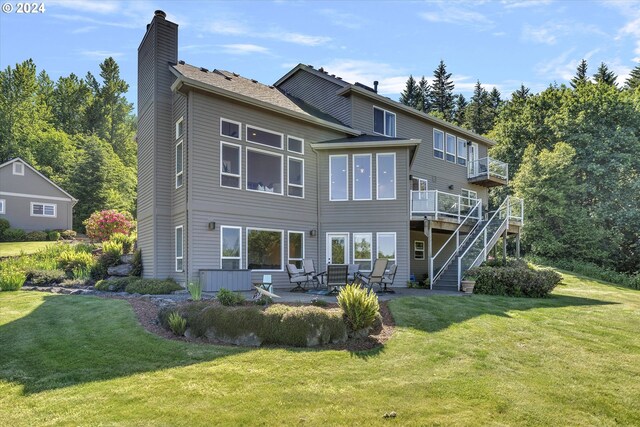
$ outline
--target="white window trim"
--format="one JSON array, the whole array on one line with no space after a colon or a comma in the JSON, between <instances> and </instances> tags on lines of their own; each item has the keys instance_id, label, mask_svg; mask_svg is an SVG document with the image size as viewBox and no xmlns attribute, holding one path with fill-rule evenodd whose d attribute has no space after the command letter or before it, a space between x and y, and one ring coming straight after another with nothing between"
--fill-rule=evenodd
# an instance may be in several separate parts
<instances>
[{"instance_id":1,"label":"white window trim","mask_svg":"<svg viewBox=\"0 0 640 427\"><path fill-rule=\"evenodd\" d=\"M174 236L174 245L175 267L175 272L184 272L184 230L182 225L175 227ZM180 243L181 247L182 256L179 257L177 249L178 249L177 244L178 243L177 238L178 229L181 229L182 238ZM178 269L178 260L182 260L182 269Z\"/></svg>"},{"instance_id":2,"label":"white window trim","mask_svg":"<svg viewBox=\"0 0 640 427\"><path fill-rule=\"evenodd\" d=\"M465 199L469 202L468 207L472 207L474 203L478 201L478 195L477 191L472 190L465 188L461 188L461 199ZM464 191L468 192L469 196L464 196L463 192L466 192ZM473 194L475 198L471 199L471 198L471 194Z\"/></svg>"},{"instance_id":3,"label":"white window trim","mask_svg":"<svg viewBox=\"0 0 640 427\"><path fill-rule=\"evenodd\" d=\"M175 126L175 140L177 140L181 138L183 136L184 132L184 125L183 128L183 132L181 133L179 133L179 127L182 122L183 125L184 121L184 117L181 117L176 121Z\"/></svg>"},{"instance_id":4,"label":"white window trim","mask_svg":"<svg viewBox=\"0 0 640 427\"><path fill-rule=\"evenodd\" d=\"M296 137L291 135L287 135L287 150L291 152L299 154L304 155L304 139L302 138ZM300 152L295 151L290 149L289 146L289 139L292 139L297 140L301 142L301 145L302 151Z\"/></svg>"},{"instance_id":5,"label":"white window trim","mask_svg":"<svg viewBox=\"0 0 640 427\"><path fill-rule=\"evenodd\" d=\"M288 254L287 260L289 264L294 264L290 261L292 260L297 261L302 261L305 257L306 245L305 241L306 233L302 231L297 231L291 230L287 232L287 256ZM302 234L302 258L299 259L295 258L289 258L290 254L289 247L291 239L290 238L291 234Z\"/></svg>"},{"instance_id":6,"label":"white window trim","mask_svg":"<svg viewBox=\"0 0 640 427\"><path fill-rule=\"evenodd\" d=\"M220 229L220 269L223 268L222 264L224 259L229 259L233 260L238 259L239 261L239 269L242 269L242 262L243 248L242 241L243 243L242 234L242 227L232 226L221 226ZM223 254L223 235L225 229L232 229L239 230L239 257L225 257Z\"/></svg>"},{"instance_id":7,"label":"white window trim","mask_svg":"<svg viewBox=\"0 0 640 427\"><path fill-rule=\"evenodd\" d=\"M6 214L6 199L0 199L0 214Z\"/></svg>"},{"instance_id":8,"label":"white window trim","mask_svg":"<svg viewBox=\"0 0 640 427\"><path fill-rule=\"evenodd\" d=\"M373 164L372 153L364 153L360 154L352 154L352 193L354 201L368 201L372 200L373 195L372 182L373 177L372 174ZM368 157L369 161L369 198L356 198L356 156Z\"/></svg>"},{"instance_id":9,"label":"white window trim","mask_svg":"<svg viewBox=\"0 0 640 427\"><path fill-rule=\"evenodd\" d=\"M302 199L304 199L305 195L305 164L304 159L292 156L287 156L287 196ZM296 160L302 162L302 176L301 174L302 181L301 185L297 184L293 184L289 182L289 160ZM289 194L289 186L297 187L302 189L302 196L297 196Z\"/></svg>"},{"instance_id":10,"label":"white window trim","mask_svg":"<svg viewBox=\"0 0 640 427\"><path fill-rule=\"evenodd\" d=\"M24 176L24 171L25 167L23 163L19 162L14 162L13 165L13 171L12 169L13 175L17 175ZM20 170L19 172L17 166L21 166Z\"/></svg>"},{"instance_id":11,"label":"white window trim","mask_svg":"<svg viewBox=\"0 0 640 427\"><path fill-rule=\"evenodd\" d=\"M284 134L270 130L247 124L245 129L246 133L246 141L249 142L274 149L284 150ZM280 136L280 147L276 147L266 144L258 142L249 140L249 128L258 130L276 135Z\"/></svg>"},{"instance_id":12,"label":"white window trim","mask_svg":"<svg viewBox=\"0 0 640 427\"><path fill-rule=\"evenodd\" d=\"M445 159L446 139L445 132L434 128L433 131L433 143L434 157L438 159L444 160ZM436 148L435 141L436 143L436 136L435 138L436 133L442 134L442 141L443 145L441 149ZM442 158L435 156L435 152L439 152L442 153Z\"/></svg>"},{"instance_id":13,"label":"white window trim","mask_svg":"<svg viewBox=\"0 0 640 427\"><path fill-rule=\"evenodd\" d=\"M396 191L397 183L396 174L397 176L396 169L397 169L396 164L396 153L376 153L376 200L396 200ZM383 198L379 197L379 179L380 173L379 162L379 158L383 156L389 156L389 155L393 156L393 197L389 198Z\"/></svg>"},{"instance_id":14,"label":"white window trim","mask_svg":"<svg viewBox=\"0 0 640 427\"><path fill-rule=\"evenodd\" d=\"M57 204L44 203L40 202L31 202L30 205L30 216L35 217L57 218ZM43 214L34 214L33 210L34 206L35 205L41 205L43 206ZM45 211L45 206L52 206L54 210L54 214L52 215L47 215L44 213Z\"/></svg>"},{"instance_id":15,"label":"white window trim","mask_svg":"<svg viewBox=\"0 0 640 427\"><path fill-rule=\"evenodd\" d=\"M376 258L378 257L380 236L391 236L391 234L394 238L394 248L395 258L393 259L393 263L397 264L397 254L398 256L397 247L397 233L395 232L380 232L376 233ZM391 263L391 260L388 261Z\"/></svg>"},{"instance_id":16,"label":"white window trim","mask_svg":"<svg viewBox=\"0 0 640 427\"><path fill-rule=\"evenodd\" d=\"M456 156L456 163L460 166L466 167L467 165L467 145L469 141L463 138L457 137L456 140L457 155ZM464 147L461 154L459 145L463 140L464 144ZM465 160L465 161L464 165L459 163L460 158Z\"/></svg>"},{"instance_id":17,"label":"white window trim","mask_svg":"<svg viewBox=\"0 0 640 427\"><path fill-rule=\"evenodd\" d=\"M225 188L229 188L238 190L242 190L241 174L242 176L242 149L241 145L223 141L220 141L220 186ZM228 172L224 172L223 165L223 150L224 144L238 149L239 174L235 174ZM222 180L223 176L229 176L238 178L238 186L234 187L223 185Z\"/></svg>"},{"instance_id":18,"label":"white window trim","mask_svg":"<svg viewBox=\"0 0 640 427\"><path fill-rule=\"evenodd\" d=\"M457 141L457 140L456 136L448 133L445 136L444 145L445 155L445 159L447 162L456 164ZM453 153L449 152L448 149L447 142L450 136L451 137L453 138L453 143L454 149ZM447 155L453 155L453 161L447 159Z\"/></svg>"},{"instance_id":19,"label":"white window trim","mask_svg":"<svg viewBox=\"0 0 640 427\"><path fill-rule=\"evenodd\" d=\"M427 179L414 176L411 178L414 179L418 181L419 182L418 187L420 187L420 182L424 182L426 187L425 190L412 190L415 191L428 191L429 186L428 183L428 179Z\"/></svg>"},{"instance_id":20,"label":"white window trim","mask_svg":"<svg viewBox=\"0 0 640 427\"><path fill-rule=\"evenodd\" d=\"M245 187L247 191L265 194L280 195L284 195L284 155L279 153L272 152L251 147L246 147L246 164L245 183ZM281 178L280 183L281 193L253 190L248 188L248 177L249 173L248 160L248 151L253 151L263 153L269 155L276 156L280 157L281 162Z\"/></svg>"},{"instance_id":21,"label":"white window trim","mask_svg":"<svg viewBox=\"0 0 640 427\"><path fill-rule=\"evenodd\" d=\"M330 155L329 158L329 201L349 201L349 188L348 184L349 174L348 154L343 154L339 155ZM335 158L341 158L341 157L346 159L345 165L346 169L346 198L342 199L334 199L332 195L332 178L331 180L332 174L332 159Z\"/></svg>"},{"instance_id":22,"label":"white window trim","mask_svg":"<svg viewBox=\"0 0 640 427\"><path fill-rule=\"evenodd\" d=\"M232 120L221 117L220 118L220 125L219 132L221 137L224 137L237 140L242 140L242 124L243 123ZM235 137L223 134L222 131L222 125L223 121L228 123L237 124L239 128L239 136Z\"/></svg>"},{"instance_id":23,"label":"white window trim","mask_svg":"<svg viewBox=\"0 0 640 427\"><path fill-rule=\"evenodd\" d=\"M391 137L395 137L397 132L396 133L397 123L397 115L394 113L390 111L380 107L374 105L373 107L374 113L374 127L373 125L374 131L372 131L376 134ZM375 109L383 111L383 132L382 134L375 131ZM386 114L389 114L394 116L394 122L395 128L393 129L394 131L392 135L387 134L387 127Z\"/></svg>"},{"instance_id":24,"label":"white window trim","mask_svg":"<svg viewBox=\"0 0 640 427\"><path fill-rule=\"evenodd\" d=\"M175 151L176 159L177 160L178 146L179 147L180 147L182 163L181 166L181 170L178 174L177 169L177 161L176 162L174 167L176 168L175 177L175 188L177 189L183 186L184 182L184 144L182 139L176 143ZM181 175L182 177L182 181L178 186L178 179Z\"/></svg>"},{"instance_id":25,"label":"white window trim","mask_svg":"<svg viewBox=\"0 0 640 427\"><path fill-rule=\"evenodd\" d=\"M358 264L358 261L370 262L370 265L373 266L373 233L366 233L353 233L352 238L352 250L353 264ZM356 242L357 236L367 236L369 240L370 246L370 259L355 259L356 251ZM360 270L363 271L372 271L370 270Z\"/></svg>"},{"instance_id":26,"label":"white window trim","mask_svg":"<svg viewBox=\"0 0 640 427\"><path fill-rule=\"evenodd\" d=\"M426 246L425 245L425 241L421 240L415 240L414 243L413 253L415 261L416 260L425 260L425 250ZM422 249L418 249L416 244L418 243L422 243ZM419 251L423 252L422 253L422 257L419 257L415 254Z\"/></svg>"},{"instance_id":27,"label":"white window trim","mask_svg":"<svg viewBox=\"0 0 640 427\"><path fill-rule=\"evenodd\" d=\"M281 268L279 269L261 270L263 269L254 269L251 271L268 272L280 272L284 271L284 265L283 267L285 257L284 256L285 245L284 238L284 230L278 229L274 229L251 227L246 227L246 243L245 248L246 248L245 252L246 258L245 256L246 261L247 269L249 264L248 253L248 240L250 231L260 231L279 232L281 235Z\"/></svg>"}]
</instances>

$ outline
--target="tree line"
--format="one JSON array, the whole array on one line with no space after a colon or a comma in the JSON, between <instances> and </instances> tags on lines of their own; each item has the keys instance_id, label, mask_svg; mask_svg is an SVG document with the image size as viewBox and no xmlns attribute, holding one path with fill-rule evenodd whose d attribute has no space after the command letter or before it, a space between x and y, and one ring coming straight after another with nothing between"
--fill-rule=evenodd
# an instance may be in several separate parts
<instances>
[{"instance_id":1,"label":"tree line","mask_svg":"<svg viewBox=\"0 0 640 427\"><path fill-rule=\"evenodd\" d=\"M24 159L79 200L74 209L74 229L81 230L83 221L94 211L104 209L116 209L134 212L136 196L137 145L135 141L136 123L132 105L124 98L130 86L120 77L119 66L113 58L108 58L100 64L99 78L88 72L83 79L74 74L61 77L54 83L44 70L38 72L35 63L30 59L0 72L0 163L16 157Z\"/></svg>"}]
</instances>

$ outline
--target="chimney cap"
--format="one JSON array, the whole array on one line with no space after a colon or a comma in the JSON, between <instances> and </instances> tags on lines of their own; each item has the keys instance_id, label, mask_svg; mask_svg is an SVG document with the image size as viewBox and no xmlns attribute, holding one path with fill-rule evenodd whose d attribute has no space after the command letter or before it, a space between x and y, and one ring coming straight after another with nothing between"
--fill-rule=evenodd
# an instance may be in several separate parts
<instances>
[{"instance_id":1,"label":"chimney cap","mask_svg":"<svg viewBox=\"0 0 640 427\"><path fill-rule=\"evenodd\" d=\"M160 10L156 10L154 13L154 14L155 17L164 18L162 19L166 18L166 13L164 11Z\"/></svg>"}]
</instances>

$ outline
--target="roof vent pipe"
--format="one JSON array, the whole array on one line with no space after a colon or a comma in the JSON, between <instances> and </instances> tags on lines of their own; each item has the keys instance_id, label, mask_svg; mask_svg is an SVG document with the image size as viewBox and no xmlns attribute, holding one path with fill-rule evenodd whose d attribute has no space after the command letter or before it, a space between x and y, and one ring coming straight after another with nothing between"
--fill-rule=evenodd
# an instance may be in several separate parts
<instances>
[{"instance_id":1,"label":"roof vent pipe","mask_svg":"<svg viewBox=\"0 0 640 427\"><path fill-rule=\"evenodd\" d=\"M378 86L379 82L377 81L375 81L373 82L374 86L374 92L377 93L378 91Z\"/></svg>"}]
</instances>

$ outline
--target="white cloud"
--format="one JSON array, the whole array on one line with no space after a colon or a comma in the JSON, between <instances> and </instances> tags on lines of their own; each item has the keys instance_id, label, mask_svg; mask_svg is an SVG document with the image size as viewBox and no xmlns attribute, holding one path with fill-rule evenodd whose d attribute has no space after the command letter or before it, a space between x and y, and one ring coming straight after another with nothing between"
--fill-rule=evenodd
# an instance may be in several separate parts
<instances>
[{"instance_id":1,"label":"white cloud","mask_svg":"<svg viewBox=\"0 0 640 427\"><path fill-rule=\"evenodd\" d=\"M231 36L241 36L255 38L271 39L306 46L317 46L322 45L330 41L331 37L322 36L318 36L286 31L279 28L272 28L267 31L253 31L248 24L235 20L225 20L217 20L210 23L205 26L206 30L213 33Z\"/></svg>"},{"instance_id":2,"label":"white cloud","mask_svg":"<svg viewBox=\"0 0 640 427\"><path fill-rule=\"evenodd\" d=\"M626 22L617 32L616 40L628 37L633 38L635 45L634 53L640 55L640 5L640 1L633 1L609 0L607 1L603 1L604 4L619 11L622 16L626 18ZM633 58L632 61L640 62L640 56L639 57Z\"/></svg>"},{"instance_id":3,"label":"white cloud","mask_svg":"<svg viewBox=\"0 0 640 427\"><path fill-rule=\"evenodd\" d=\"M323 66L326 71L337 76L350 83L359 82L368 86L373 87L373 81L379 81L378 92L381 94L397 94L403 91L408 75L403 70L397 69L388 64L365 60L359 60L348 59L344 60L335 60Z\"/></svg>"},{"instance_id":4,"label":"white cloud","mask_svg":"<svg viewBox=\"0 0 640 427\"><path fill-rule=\"evenodd\" d=\"M328 22L333 25L349 29L358 29L362 28L366 21L360 16L333 9L322 9L317 12L327 18L328 18Z\"/></svg>"},{"instance_id":5,"label":"white cloud","mask_svg":"<svg viewBox=\"0 0 640 427\"><path fill-rule=\"evenodd\" d=\"M553 2L550 0L502 0L501 2L504 6L504 7L508 9L523 8L531 7L544 6L551 4Z\"/></svg>"},{"instance_id":6,"label":"white cloud","mask_svg":"<svg viewBox=\"0 0 640 427\"><path fill-rule=\"evenodd\" d=\"M75 29L70 32L73 34L81 34L90 32L98 28L97 26L92 25L90 26L85 26Z\"/></svg>"},{"instance_id":7,"label":"white cloud","mask_svg":"<svg viewBox=\"0 0 640 427\"><path fill-rule=\"evenodd\" d=\"M423 19L430 22L464 25L472 25L478 28L484 29L494 27L494 22L482 13L466 8L460 3L448 3L441 2L437 3L429 3L430 6L437 7L438 10L432 10L420 13L419 16Z\"/></svg>"},{"instance_id":8,"label":"white cloud","mask_svg":"<svg viewBox=\"0 0 640 427\"><path fill-rule=\"evenodd\" d=\"M577 67L582 59L589 61L595 54L599 52L599 49L592 50L579 57L573 54L576 49L571 49L564 52L557 57L537 64L534 68L537 74L549 81L553 79L568 82L575 76ZM595 71L598 64L593 63L589 65L588 75L592 75Z\"/></svg>"},{"instance_id":9,"label":"white cloud","mask_svg":"<svg viewBox=\"0 0 640 427\"><path fill-rule=\"evenodd\" d=\"M227 44L225 45L221 45L225 53L230 54L244 55L245 54L260 53L265 54L269 53L269 49L265 47L257 45L251 44Z\"/></svg>"},{"instance_id":10,"label":"white cloud","mask_svg":"<svg viewBox=\"0 0 640 427\"><path fill-rule=\"evenodd\" d=\"M207 30L214 33L226 35L248 35L250 32L249 28L243 23L238 21L232 20L215 20L207 25Z\"/></svg>"},{"instance_id":11,"label":"white cloud","mask_svg":"<svg viewBox=\"0 0 640 427\"><path fill-rule=\"evenodd\" d=\"M541 27L535 28L527 24L523 28L522 33L522 37L525 41L529 41L537 43L550 44L555 44L557 40L556 36L552 33L550 28Z\"/></svg>"},{"instance_id":12,"label":"white cloud","mask_svg":"<svg viewBox=\"0 0 640 427\"><path fill-rule=\"evenodd\" d=\"M117 58L121 57L125 54L121 52L110 51L98 50L86 50L79 53L87 58L94 59L103 60L109 57Z\"/></svg>"},{"instance_id":13,"label":"white cloud","mask_svg":"<svg viewBox=\"0 0 640 427\"><path fill-rule=\"evenodd\" d=\"M599 27L594 25L568 21L558 22L554 22L550 21L537 28L526 23L523 27L521 36L524 41L553 45L562 37L572 37L581 36L587 34L593 34L601 36L607 36Z\"/></svg>"}]
</instances>

